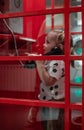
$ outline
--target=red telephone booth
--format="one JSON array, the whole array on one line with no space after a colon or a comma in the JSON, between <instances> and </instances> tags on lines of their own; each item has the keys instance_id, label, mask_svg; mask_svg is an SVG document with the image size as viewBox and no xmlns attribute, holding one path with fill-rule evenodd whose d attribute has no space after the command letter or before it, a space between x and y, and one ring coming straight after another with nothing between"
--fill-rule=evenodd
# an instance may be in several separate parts
<instances>
[{"instance_id":1,"label":"red telephone booth","mask_svg":"<svg viewBox=\"0 0 84 130\"><path fill-rule=\"evenodd\" d=\"M26 130L32 130L43 129L42 122L45 122L46 120L42 120L40 110L42 107L49 108L53 108L57 109L55 119L59 109L63 110L64 114L64 126L63 130L72 130L76 128L78 130L83 130L84 128L84 77L84 43L84 36L83 38L84 32L84 16L83 18L84 10L84 0L74 0L76 1L70 0L35 0L37 1L31 0L0 0L0 7L1 8L0 15L0 129L7 129L11 130L15 129ZM40 81L34 60L64 60L65 64L65 101L40 101L38 98L40 87L39 89ZM27 53L43 53L43 45L45 38L46 34L53 29L59 29L64 30L65 36L65 42L64 55L58 56L28 56ZM27 120L28 118L28 114L30 111L31 107L38 108L38 112L36 118L36 122L32 125L29 124ZM73 42L73 54L70 54L71 50L70 40L70 36L72 36Z\"/></svg>"}]
</instances>

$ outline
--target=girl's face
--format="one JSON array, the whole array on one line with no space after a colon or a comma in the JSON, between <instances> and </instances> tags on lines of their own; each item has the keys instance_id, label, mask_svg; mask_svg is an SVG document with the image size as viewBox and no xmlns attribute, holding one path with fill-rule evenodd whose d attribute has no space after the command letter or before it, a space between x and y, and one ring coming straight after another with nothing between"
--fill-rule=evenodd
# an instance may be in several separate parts
<instances>
[{"instance_id":1,"label":"girl's face","mask_svg":"<svg viewBox=\"0 0 84 130\"><path fill-rule=\"evenodd\" d=\"M46 54L50 52L55 46L56 48L56 37L54 33L55 32L49 32L45 39L45 42L43 46L43 50L44 54Z\"/></svg>"}]
</instances>

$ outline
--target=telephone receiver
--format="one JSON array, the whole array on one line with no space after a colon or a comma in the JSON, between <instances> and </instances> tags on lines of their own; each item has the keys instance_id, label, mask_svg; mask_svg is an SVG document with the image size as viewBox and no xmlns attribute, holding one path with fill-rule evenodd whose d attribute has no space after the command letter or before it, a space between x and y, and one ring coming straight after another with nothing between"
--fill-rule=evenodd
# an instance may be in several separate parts
<instances>
[{"instance_id":1,"label":"telephone receiver","mask_svg":"<svg viewBox=\"0 0 84 130\"><path fill-rule=\"evenodd\" d=\"M62 50L58 47L54 47L56 48L51 48L53 49L49 52L44 55L63 55L63 50Z\"/></svg>"}]
</instances>

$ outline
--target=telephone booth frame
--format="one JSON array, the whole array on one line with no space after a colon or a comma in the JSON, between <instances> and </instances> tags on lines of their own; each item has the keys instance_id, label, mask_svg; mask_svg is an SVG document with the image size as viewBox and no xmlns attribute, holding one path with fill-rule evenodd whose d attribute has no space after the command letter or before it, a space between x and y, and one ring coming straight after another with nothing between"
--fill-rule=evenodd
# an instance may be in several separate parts
<instances>
[{"instance_id":1,"label":"telephone booth frame","mask_svg":"<svg viewBox=\"0 0 84 130\"><path fill-rule=\"evenodd\" d=\"M45 11L45 8L39 11L33 11L31 10L35 7L32 6L30 11L28 13L28 11L17 13L18 12L14 13L0 14L0 19L5 18L10 18L24 16L22 17L29 16L39 16L49 14L57 14L63 13L64 15L64 22L65 30L64 28L65 34L65 55L56 57L57 56L48 56L48 58L45 56L30 56L32 57L24 56L12 56L14 57L6 56L0 56L0 61L16 61L20 60L24 61L29 60L47 60L45 59L51 60L55 59L61 60L61 59L65 61L65 95L65 101L63 102L52 102L46 101L48 102L36 100L20 99L7 98L1 97L0 100L0 104L13 104L18 105L35 106L39 106L37 107L43 106L48 107L50 106L56 108L62 108L64 109L65 119L65 125L64 130L70 130L70 111L73 110L77 110L82 111L82 130L84 129L84 45L83 43L82 46L82 56L71 56L70 53L70 46L69 39L70 31L69 27L70 23L69 17L70 13L75 12L81 12L82 14L82 36L84 35L84 16L83 18L84 12L84 1L82 0L82 6L80 7L71 7L69 6L70 2L70 0L64 0L64 8L58 9L60 8L54 9L46 9ZM70 103L70 61L72 60L82 60L82 86L82 103ZM24 0L23 4L25 9L27 10L27 6L25 5L26 1L27 0ZM82 37L82 44L83 42L84 44L84 37ZM54 3L54 0L52 0L52 7ZM31 5L32 2L29 1ZM24 35L26 36L26 32ZM24 26L26 26L25 24Z\"/></svg>"}]
</instances>

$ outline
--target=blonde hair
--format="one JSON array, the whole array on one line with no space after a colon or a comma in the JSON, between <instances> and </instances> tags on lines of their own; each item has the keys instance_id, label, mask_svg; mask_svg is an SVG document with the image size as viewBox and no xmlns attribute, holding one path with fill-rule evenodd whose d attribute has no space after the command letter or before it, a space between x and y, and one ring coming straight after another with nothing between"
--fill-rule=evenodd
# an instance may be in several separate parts
<instances>
[{"instance_id":1,"label":"blonde hair","mask_svg":"<svg viewBox=\"0 0 84 130\"><path fill-rule=\"evenodd\" d=\"M59 47L63 52L64 54L64 41L65 43L64 38L65 38L64 31L62 30L52 30L52 33L53 31L55 35L56 47Z\"/></svg>"}]
</instances>

